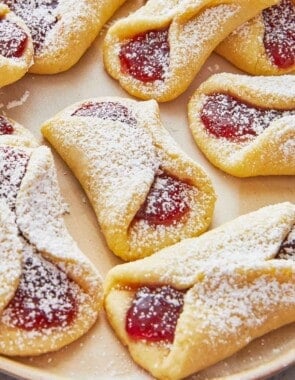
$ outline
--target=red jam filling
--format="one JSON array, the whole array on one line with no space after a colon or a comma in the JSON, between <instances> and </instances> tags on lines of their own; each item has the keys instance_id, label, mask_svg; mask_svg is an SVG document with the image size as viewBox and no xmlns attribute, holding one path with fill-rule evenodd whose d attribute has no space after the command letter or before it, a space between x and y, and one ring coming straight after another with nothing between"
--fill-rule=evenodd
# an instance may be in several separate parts
<instances>
[{"instance_id":1,"label":"red jam filling","mask_svg":"<svg viewBox=\"0 0 295 380\"><path fill-rule=\"evenodd\" d=\"M21 182L25 174L27 166L29 159L29 155L24 152L23 150L11 147L0 147L0 199L5 199L12 210L14 210L16 198L21 185Z\"/></svg>"},{"instance_id":2,"label":"red jam filling","mask_svg":"<svg viewBox=\"0 0 295 380\"><path fill-rule=\"evenodd\" d=\"M152 342L166 341L167 342L173 342L175 333L176 325L183 308L184 298L184 292L178 290L168 285L169 286L147 287L142 287L138 289L134 296L131 306L127 312L125 328L130 337L136 340L143 339Z\"/></svg>"},{"instance_id":3,"label":"red jam filling","mask_svg":"<svg viewBox=\"0 0 295 380\"><path fill-rule=\"evenodd\" d=\"M1 116L0 117L0 135L8 135L13 134L14 130L13 126L9 123L7 119Z\"/></svg>"},{"instance_id":4,"label":"red jam filling","mask_svg":"<svg viewBox=\"0 0 295 380\"><path fill-rule=\"evenodd\" d=\"M138 34L129 41L121 46L119 56L122 72L127 73L136 79L145 83L148 82L153 82L157 80L163 80L169 64L169 53L170 51L168 39L168 29L163 30L152 30Z\"/></svg>"},{"instance_id":5,"label":"red jam filling","mask_svg":"<svg viewBox=\"0 0 295 380\"><path fill-rule=\"evenodd\" d=\"M33 0L35 1L27 0L3 0L4 4L5 4L21 18L22 18L30 30L32 36L35 53L41 51L44 44L47 33L51 30L58 20L56 16L53 11L58 6L59 0Z\"/></svg>"},{"instance_id":6,"label":"red jam filling","mask_svg":"<svg viewBox=\"0 0 295 380\"><path fill-rule=\"evenodd\" d=\"M200 117L207 131L216 137L236 141L241 141L257 136L267 128L271 122L284 116L295 114L295 110L285 111L281 110L258 108L246 103L241 102L239 99L227 94L218 93L207 96L206 100L202 108Z\"/></svg>"},{"instance_id":7,"label":"red jam filling","mask_svg":"<svg viewBox=\"0 0 295 380\"><path fill-rule=\"evenodd\" d=\"M265 27L264 44L267 54L271 60L278 68L287 69L295 64L295 5L292 0L282 0L279 4L266 9L262 13Z\"/></svg>"},{"instance_id":8,"label":"red jam filling","mask_svg":"<svg viewBox=\"0 0 295 380\"><path fill-rule=\"evenodd\" d=\"M145 201L135 216L135 220L145 220L152 225L165 225L167 226L175 223L180 220L183 216L189 212L190 208L190 200L189 193L192 187L188 184L166 173L161 174L156 176L151 188Z\"/></svg>"},{"instance_id":9,"label":"red jam filling","mask_svg":"<svg viewBox=\"0 0 295 380\"><path fill-rule=\"evenodd\" d=\"M18 58L22 56L26 47L28 36L18 25L9 21L10 20L0 19L0 55L1 55L7 58Z\"/></svg>"},{"instance_id":10,"label":"red jam filling","mask_svg":"<svg viewBox=\"0 0 295 380\"><path fill-rule=\"evenodd\" d=\"M46 329L56 327L65 327L71 324L77 313L78 306L73 288L65 273L49 262L44 259L37 253L33 254L25 254L23 265L23 271L19 286L14 297L6 308L3 315L2 320L8 324L28 331Z\"/></svg>"},{"instance_id":11,"label":"red jam filling","mask_svg":"<svg viewBox=\"0 0 295 380\"><path fill-rule=\"evenodd\" d=\"M124 106L119 103L115 102L89 102L83 104L80 108L73 112L71 116L80 116L95 117L100 118L105 120L108 119L115 121L119 121L127 124L132 125L136 124L136 120L131 114L127 107Z\"/></svg>"},{"instance_id":12,"label":"red jam filling","mask_svg":"<svg viewBox=\"0 0 295 380\"><path fill-rule=\"evenodd\" d=\"M282 259L293 259L294 261L295 253L295 225L293 225L292 229L284 240L280 247L279 251L277 255L277 258Z\"/></svg>"}]
</instances>

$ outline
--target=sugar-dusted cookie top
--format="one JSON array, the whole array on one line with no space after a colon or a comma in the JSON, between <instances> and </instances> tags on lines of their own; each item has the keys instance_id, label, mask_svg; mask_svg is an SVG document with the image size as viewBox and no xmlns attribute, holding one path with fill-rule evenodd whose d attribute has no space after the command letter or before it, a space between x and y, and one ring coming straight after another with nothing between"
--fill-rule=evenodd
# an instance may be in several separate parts
<instances>
[{"instance_id":1,"label":"sugar-dusted cookie top","mask_svg":"<svg viewBox=\"0 0 295 380\"><path fill-rule=\"evenodd\" d=\"M18 80L26 74L33 62L33 46L30 32L23 20L11 11L4 4L0 4L0 88Z\"/></svg>"},{"instance_id":2,"label":"sugar-dusted cookie top","mask_svg":"<svg viewBox=\"0 0 295 380\"><path fill-rule=\"evenodd\" d=\"M277 4L272 6L262 11L259 15L245 23L228 36L216 49L217 52L241 69L255 75L275 75L291 73L295 70L295 39L294 35L295 25L295 4L294 0L282 0Z\"/></svg>"},{"instance_id":3,"label":"sugar-dusted cookie top","mask_svg":"<svg viewBox=\"0 0 295 380\"><path fill-rule=\"evenodd\" d=\"M39 146L31 134L11 119L1 116L0 123L0 242L2 256L0 275L1 292L0 303L0 353L7 355L16 355L20 356L35 355L56 350L75 340L85 333L96 321L101 304L101 279L97 271L90 262L82 253L68 232L63 220L64 206L60 194L52 154L46 146Z\"/></svg>"},{"instance_id":4,"label":"sugar-dusted cookie top","mask_svg":"<svg viewBox=\"0 0 295 380\"><path fill-rule=\"evenodd\" d=\"M125 260L132 260L149 255L161 248L174 243L184 238L198 235L204 231L210 223L214 205L215 197L211 182L202 168L188 157L175 143L160 121L159 110L155 101L139 102L130 99L105 97L89 99L70 106L42 125L42 132L68 164L81 183L94 207L103 233L111 250Z\"/></svg>"},{"instance_id":5,"label":"sugar-dusted cookie top","mask_svg":"<svg viewBox=\"0 0 295 380\"><path fill-rule=\"evenodd\" d=\"M29 72L40 74L52 74L64 71L68 69L75 64L89 47L98 34L104 24L125 0L104 0L100 1L92 0L81 0L77 1L71 0L3 0L2 2L8 6L20 17L24 20L31 32L34 48L34 63Z\"/></svg>"},{"instance_id":6,"label":"sugar-dusted cookie top","mask_svg":"<svg viewBox=\"0 0 295 380\"><path fill-rule=\"evenodd\" d=\"M285 203L271 205L237 218L196 238L188 239L160 251L148 258L117 266L108 273L105 283L105 307L110 324L135 361L158 379L181 379L210 366L236 353L256 338L282 326L295 321L295 242L294 238L295 218L295 204ZM288 255L283 254L288 249Z\"/></svg>"},{"instance_id":7,"label":"sugar-dusted cookie top","mask_svg":"<svg viewBox=\"0 0 295 380\"><path fill-rule=\"evenodd\" d=\"M201 68L210 54L220 42L236 28L247 20L255 16L263 9L276 3L276 0L266 0L252 1L246 0L218 2L210 0L171 0L165 1L149 0L137 11L115 22L110 28L105 36L103 55L106 69L111 76L119 81L120 85L132 95L145 99L155 99L159 101L168 101L175 98L185 91Z\"/></svg>"},{"instance_id":8,"label":"sugar-dusted cookie top","mask_svg":"<svg viewBox=\"0 0 295 380\"><path fill-rule=\"evenodd\" d=\"M206 156L214 165L228 173L240 177L263 175L295 175L295 78L291 75L276 77L254 77L225 73L212 76L199 87L191 99L188 107L190 127L194 138L198 146Z\"/></svg>"}]
</instances>

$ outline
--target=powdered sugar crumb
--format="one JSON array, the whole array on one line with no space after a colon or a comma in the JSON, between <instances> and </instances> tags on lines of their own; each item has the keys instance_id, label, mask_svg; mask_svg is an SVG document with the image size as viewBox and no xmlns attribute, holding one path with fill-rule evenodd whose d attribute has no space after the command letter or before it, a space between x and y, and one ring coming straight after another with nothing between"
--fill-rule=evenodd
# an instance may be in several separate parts
<instances>
[{"instance_id":1,"label":"powdered sugar crumb","mask_svg":"<svg viewBox=\"0 0 295 380\"><path fill-rule=\"evenodd\" d=\"M26 102L30 95L30 93L27 89L24 93L19 99L13 100L7 103L6 107L7 109L11 109L22 105Z\"/></svg>"}]
</instances>

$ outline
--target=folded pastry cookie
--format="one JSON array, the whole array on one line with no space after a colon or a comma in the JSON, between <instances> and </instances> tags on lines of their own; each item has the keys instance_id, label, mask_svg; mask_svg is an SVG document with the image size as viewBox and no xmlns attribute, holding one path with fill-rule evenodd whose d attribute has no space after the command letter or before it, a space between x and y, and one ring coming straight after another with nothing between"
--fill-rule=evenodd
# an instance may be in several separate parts
<instances>
[{"instance_id":1,"label":"folded pastry cookie","mask_svg":"<svg viewBox=\"0 0 295 380\"><path fill-rule=\"evenodd\" d=\"M30 32L29 30L21 18L17 17L13 12L11 12L7 6L0 4L0 88L16 81L23 77L33 63L33 46Z\"/></svg>"},{"instance_id":2,"label":"folded pastry cookie","mask_svg":"<svg viewBox=\"0 0 295 380\"><path fill-rule=\"evenodd\" d=\"M295 175L295 76L288 75L277 77L254 77L224 73L214 75L202 84L194 94L189 103L188 110L190 127L197 145L206 156L210 162L222 170L234 176L243 177L263 175Z\"/></svg>"},{"instance_id":3,"label":"folded pastry cookie","mask_svg":"<svg viewBox=\"0 0 295 380\"><path fill-rule=\"evenodd\" d=\"M210 54L221 41L242 23L258 14L261 10L274 4L278 0L260 0L255 2L247 0L230 1L190 0L170 0L164 1L150 0L137 11L113 24L108 31L104 43L104 61L106 69L111 76L118 80L121 86L131 94L143 99L155 99L159 101L168 101L177 97L188 87Z\"/></svg>"},{"instance_id":4,"label":"folded pastry cookie","mask_svg":"<svg viewBox=\"0 0 295 380\"><path fill-rule=\"evenodd\" d=\"M119 6L125 2L125 0L104 0L100 1L92 0L81 0L77 1L71 0L2 0L2 2L10 7L18 16L22 18L29 28L32 34L34 49L34 64L30 68L30 72L40 74L52 74L64 71L68 69L75 64L89 47L98 34L103 25L113 14Z\"/></svg>"},{"instance_id":5,"label":"folded pastry cookie","mask_svg":"<svg viewBox=\"0 0 295 380\"><path fill-rule=\"evenodd\" d=\"M276 75L289 73L295 71L295 39L294 35L295 25L295 0L281 0L278 4L263 10L259 15L242 25L233 32L214 50L239 68L254 75Z\"/></svg>"},{"instance_id":6,"label":"folded pastry cookie","mask_svg":"<svg viewBox=\"0 0 295 380\"><path fill-rule=\"evenodd\" d=\"M158 379L180 379L205 368L232 355L256 338L282 326L295 321L295 242L294 238L295 206L290 203L283 203L264 208L238 218L197 238L185 240L173 246L164 249L150 257L131 263L116 266L108 273L105 284L105 307L109 321L122 343L127 346L133 359ZM287 248L289 253L287 258L283 253Z\"/></svg>"},{"instance_id":7,"label":"folded pastry cookie","mask_svg":"<svg viewBox=\"0 0 295 380\"><path fill-rule=\"evenodd\" d=\"M184 238L198 235L206 230L210 223L214 207L215 197L211 182L202 168L188 157L175 143L160 121L158 107L156 101L139 102L129 99L105 97L89 99L70 106L42 125L42 132L71 168L89 197L95 211L103 233L110 249L125 260L132 260L149 255L163 247L174 243Z\"/></svg>"},{"instance_id":8,"label":"folded pastry cookie","mask_svg":"<svg viewBox=\"0 0 295 380\"><path fill-rule=\"evenodd\" d=\"M45 146L36 147L37 144L32 136L11 120L7 120L7 124L11 127L8 134L0 134L0 226L1 266L0 273L1 289L5 289L0 298L0 354L21 356L34 355L56 350L72 342L87 332L97 319L102 297L101 278L92 264L81 252L67 231L62 216L64 208L61 200L51 151ZM22 144L27 136L27 144ZM12 140L7 143L7 136Z\"/></svg>"}]
</instances>

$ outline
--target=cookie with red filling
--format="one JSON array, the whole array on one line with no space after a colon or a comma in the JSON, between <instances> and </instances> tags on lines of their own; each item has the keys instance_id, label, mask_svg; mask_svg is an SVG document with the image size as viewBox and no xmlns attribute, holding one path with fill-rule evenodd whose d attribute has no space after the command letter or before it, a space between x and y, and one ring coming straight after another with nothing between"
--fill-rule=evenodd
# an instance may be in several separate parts
<instances>
[{"instance_id":1,"label":"cookie with red filling","mask_svg":"<svg viewBox=\"0 0 295 380\"><path fill-rule=\"evenodd\" d=\"M259 15L244 24L238 28L232 33L216 48L216 52L221 55L239 68L251 74L258 75L279 75L294 72L295 68L295 0L281 0L279 3L262 11Z\"/></svg>"},{"instance_id":2,"label":"cookie with red filling","mask_svg":"<svg viewBox=\"0 0 295 380\"><path fill-rule=\"evenodd\" d=\"M86 192L94 208L103 233L110 249L125 260L132 260L149 255L161 248L185 238L198 235L208 228L211 220L215 199L211 181L201 167L186 156L182 150L177 146L161 123L156 101L141 102L120 98L103 97L90 99L72 105L43 124L41 131L71 168Z\"/></svg>"},{"instance_id":3,"label":"cookie with red filling","mask_svg":"<svg viewBox=\"0 0 295 380\"><path fill-rule=\"evenodd\" d=\"M81 0L77 1L71 0L1 0L25 22L31 32L34 48L34 64L30 68L30 72L40 74L52 74L61 72L66 70L73 66L82 56L92 43L105 23L125 0L106 0L102 1L90 0Z\"/></svg>"},{"instance_id":4,"label":"cookie with red filling","mask_svg":"<svg viewBox=\"0 0 295 380\"><path fill-rule=\"evenodd\" d=\"M33 63L33 46L30 32L24 21L3 4L0 4L0 88L16 81L23 77Z\"/></svg>"},{"instance_id":5,"label":"cookie with red filling","mask_svg":"<svg viewBox=\"0 0 295 380\"><path fill-rule=\"evenodd\" d=\"M294 241L295 205L288 202L269 206L239 217L196 238L185 240L162 250L147 258L115 267L108 273L104 286L105 291L104 304L108 319L119 339L128 349L134 361L152 374L156 379L181 379L206 368L234 354L239 357L239 351L253 340L275 329L295 321L295 246ZM245 359L245 350L242 351L240 360Z\"/></svg>"},{"instance_id":6,"label":"cookie with red filling","mask_svg":"<svg viewBox=\"0 0 295 380\"><path fill-rule=\"evenodd\" d=\"M0 309L0 353L12 356L36 355L57 350L82 336L96 321L101 304L101 280L97 271L80 250L69 234L63 220L64 207L60 196L52 154L46 146L39 146L32 135L18 124L2 115L0 121L0 243L1 261L0 278L1 286Z\"/></svg>"},{"instance_id":7,"label":"cookie with red filling","mask_svg":"<svg viewBox=\"0 0 295 380\"><path fill-rule=\"evenodd\" d=\"M198 146L211 163L227 173L240 177L245 177L263 175L295 175L295 78L291 75L264 77L254 77L224 73L212 76L199 87L190 100L188 108L190 126L194 138Z\"/></svg>"},{"instance_id":8,"label":"cookie with red filling","mask_svg":"<svg viewBox=\"0 0 295 380\"><path fill-rule=\"evenodd\" d=\"M118 81L123 88L132 95L144 99L154 99L162 102L174 99L186 90L211 53L219 43L241 24L257 15L265 8L275 4L278 0L265 0L253 1L245 0L218 2L210 0L192 1L169 0L165 1L148 0L140 9L124 18L117 21L110 27L105 37L103 54L104 62L107 72Z\"/></svg>"}]
</instances>

